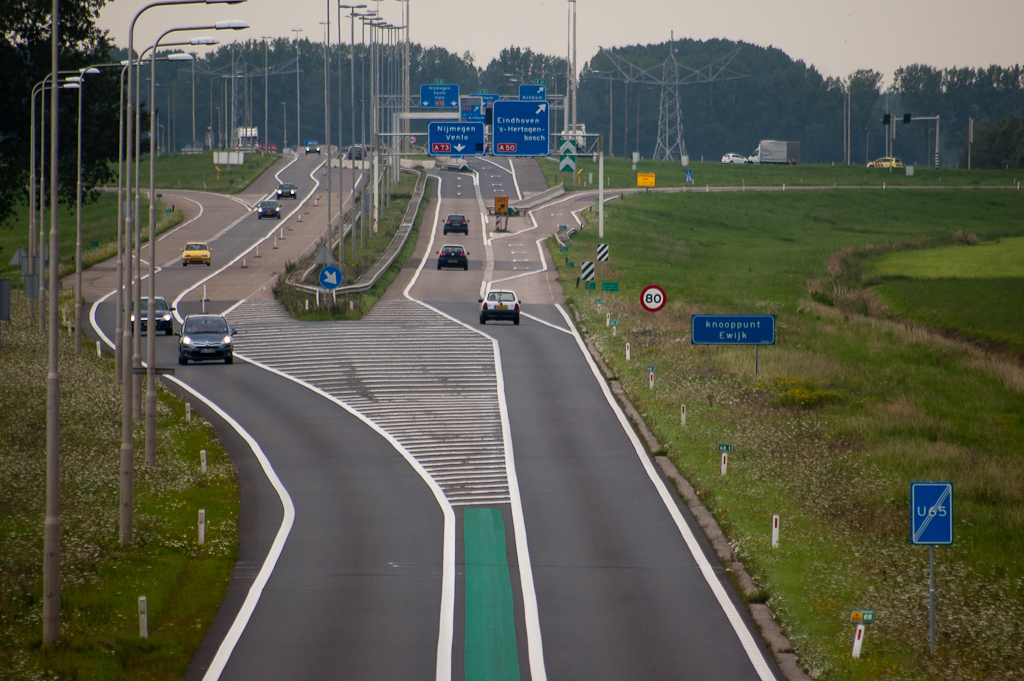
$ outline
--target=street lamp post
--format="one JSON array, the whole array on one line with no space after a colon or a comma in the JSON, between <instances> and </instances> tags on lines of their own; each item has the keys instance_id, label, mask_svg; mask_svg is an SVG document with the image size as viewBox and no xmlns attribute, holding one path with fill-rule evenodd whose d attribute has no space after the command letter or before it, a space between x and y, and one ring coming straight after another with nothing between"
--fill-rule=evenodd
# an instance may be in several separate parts
<instances>
[{"instance_id":1,"label":"street lamp post","mask_svg":"<svg viewBox=\"0 0 1024 681\"><path fill-rule=\"evenodd\" d=\"M296 121L296 151L301 143L301 108L300 85L300 48L298 35L303 29L290 29L295 33L296 53L296 96L297 100Z\"/></svg>"},{"instance_id":2,"label":"street lamp post","mask_svg":"<svg viewBox=\"0 0 1024 681\"><path fill-rule=\"evenodd\" d=\"M324 145L327 151L326 186L327 201L326 208L327 215L325 237L325 243L330 250L331 246L332 225L331 214L331 175L330 126L329 103L330 98L329 83L329 49L330 27L330 5L327 9L327 22L317 22L324 27L324 81L325 85L324 102ZM339 236L338 268L342 268L342 255L343 245L342 240Z\"/></svg>"},{"instance_id":3,"label":"street lamp post","mask_svg":"<svg viewBox=\"0 0 1024 681\"><path fill-rule=\"evenodd\" d=\"M145 454L147 466L152 467L156 465L155 443L156 421L156 394L155 390L156 338L155 302L156 284L155 226L156 222L155 167L156 148L154 144L153 131L157 121L157 114L155 106L150 106L149 225L149 292L147 310L147 382L145 416ZM205 30L239 30L249 28L247 23L240 21L221 21L213 24L169 29L160 35L153 47L153 57L155 57L161 40L171 33L184 31ZM150 102L155 103L155 59L151 59ZM136 310L136 323L141 324L141 304Z\"/></svg>"},{"instance_id":4,"label":"street lamp post","mask_svg":"<svg viewBox=\"0 0 1024 681\"><path fill-rule=\"evenodd\" d=\"M268 94L268 45L267 40L271 38L268 36L260 36L264 43L265 52L264 77L264 132L263 136L264 140L264 153L269 153L269 139Z\"/></svg>"},{"instance_id":5,"label":"street lamp post","mask_svg":"<svg viewBox=\"0 0 1024 681\"><path fill-rule=\"evenodd\" d=\"M351 118L350 127L351 131L350 140L350 147L354 144L355 136L355 109L354 86L354 21L357 14L354 10L366 8L366 4L348 5L339 3L338 34L339 49L341 44L341 9L349 9L350 25L350 90ZM339 176L340 214L344 217L344 195L341 181L342 137L341 65L339 63L339 111L338 118L339 140ZM352 162L352 182L351 195L353 208L355 201L356 180L355 161L353 157ZM342 218L339 218L339 231L341 235L339 243L339 258L340 260L343 243L343 233ZM356 262L356 240L354 230L352 236L352 263Z\"/></svg>"},{"instance_id":6,"label":"street lamp post","mask_svg":"<svg viewBox=\"0 0 1024 681\"><path fill-rule=\"evenodd\" d=\"M77 158L76 200L76 274L75 297L75 353L80 357L82 350L82 224L81 217L82 195L82 98L85 75L99 74L99 70L95 67L80 70L81 75L73 79L78 83Z\"/></svg>"},{"instance_id":7,"label":"street lamp post","mask_svg":"<svg viewBox=\"0 0 1024 681\"><path fill-rule=\"evenodd\" d=\"M119 537L122 547L132 542L133 466L134 447L132 439L132 387L131 354L125 350L131 345L131 332L129 325L125 323L122 341L122 358L124 365L122 369L122 442L120 452ZM128 87L125 119L127 123L125 163L126 186L130 197L131 186L133 123L133 105L134 71L128 66ZM138 20L146 10L159 6L195 4L237 4L246 0L158 0L140 9L132 19L129 30L128 59L134 59L134 29ZM130 258L131 251L130 244L133 221L132 211L126 211L125 216L124 232L126 241L125 258ZM126 300L130 300L131 284L130 275L126 277Z\"/></svg>"}]
</instances>

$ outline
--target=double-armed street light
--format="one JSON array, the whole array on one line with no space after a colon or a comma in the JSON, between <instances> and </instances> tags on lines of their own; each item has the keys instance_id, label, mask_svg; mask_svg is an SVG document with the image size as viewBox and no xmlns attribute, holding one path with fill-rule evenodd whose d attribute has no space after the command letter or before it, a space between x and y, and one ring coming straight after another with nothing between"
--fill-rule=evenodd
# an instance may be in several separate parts
<instances>
[{"instance_id":1,"label":"double-armed street light","mask_svg":"<svg viewBox=\"0 0 1024 681\"><path fill-rule=\"evenodd\" d=\"M155 314L156 280L155 229L156 221L155 166L156 148L153 134L157 121L157 114L155 105L155 61L151 61L150 94L149 204L149 280L147 344L147 383L145 413L145 454L147 466L156 466L155 444L156 433L156 394L155 389L156 339ZM168 29L162 33L152 47L155 56L161 41L167 35L177 32L205 30L240 30L249 28L248 23L238 20L216 22L212 24ZM138 329L141 323L141 304L137 308L135 323Z\"/></svg>"}]
</instances>

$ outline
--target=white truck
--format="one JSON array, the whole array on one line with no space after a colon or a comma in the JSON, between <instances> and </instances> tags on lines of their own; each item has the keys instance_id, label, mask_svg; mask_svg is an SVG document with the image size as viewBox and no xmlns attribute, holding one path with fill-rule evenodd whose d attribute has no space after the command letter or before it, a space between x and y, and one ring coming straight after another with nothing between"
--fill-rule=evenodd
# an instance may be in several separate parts
<instances>
[{"instance_id":1,"label":"white truck","mask_svg":"<svg viewBox=\"0 0 1024 681\"><path fill-rule=\"evenodd\" d=\"M773 140L762 140L752 154L748 157L749 162L757 164L796 164L800 162L800 142Z\"/></svg>"}]
</instances>

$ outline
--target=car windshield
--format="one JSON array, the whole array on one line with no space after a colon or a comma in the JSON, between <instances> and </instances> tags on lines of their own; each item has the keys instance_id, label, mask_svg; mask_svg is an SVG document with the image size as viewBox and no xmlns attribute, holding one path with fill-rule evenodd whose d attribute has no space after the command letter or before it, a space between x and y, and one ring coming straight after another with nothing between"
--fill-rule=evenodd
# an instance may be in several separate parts
<instances>
[{"instance_id":1,"label":"car windshield","mask_svg":"<svg viewBox=\"0 0 1024 681\"><path fill-rule=\"evenodd\" d=\"M265 201L260 204L261 208L271 209L275 208L277 205L277 203L273 201Z\"/></svg>"},{"instance_id":2,"label":"car windshield","mask_svg":"<svg viewBox=\"0 0 1024 681\"><path fill-rule=\"evenodd\" d=\"M495 302L515 302L515 296L513 292L507 291L496 291L488 294L488 301Z\"/></svg>"},{"instance_id":3,"label":"car windshield","mask_svg":"<svg viewBox=\"0 0 1024 681\"><path fill-rule=\"evenodd\" d=\"M227 333L228 330L226 322L223 318L199 318L197 319L186 319L183 331L184 334L193 334L210 333L214 334Z\"/></svg>"},{"instance_id":4,"label":"car windshield","mask_svg":"<svg viewBox=\"0 0 1024 681\"><path fill-rule=\"evenodd\" d=\"M284 184L280 185L280 190L291 190L295 188L294 185L288 184Z\"/></svg>"},{"instance_id":5,"label":"car windshield","mask_svg":"<svg viewBox=\"0 0 1024 681\"><path fill-rule=\"evenodd\" d=\"M465 220L465 216L453 214L448 216L448 220L454 222L460 222Z\"/></svg>"},{"instance_id":6,"label":"car windshield","mask_svg":"<svg viewBox=\"0 0 1024 681\"><path fill-rule=\"evenodd\" d=\"M159 311L168 309L168 306L165 300L161 298L155 298L155 308ZM148 298L142 298L141 303L141 310L144 312L148 310Z\"/></svg>"},{"instance_id":7,"label":"car windshield","mask_svg":"<svg viewBox=\"0 0 1024 681\"><path fill-rule=\"evenodd\" d=\"M186 245L185 250L193 251L196 250L207 250L207 246L205 244L195 243L191 243Z\"/></svg>"},{"instance_id":8,"label":"car windshield","mask_svg":"<svg viewBox=\"0 0 1024 681\"><path fill-rule=\"evenodd\" d=\"M447 246L443 248L443 253L450 255L457 255L462 254L464 249L462 247L454 246Z\"/></svg>"}]
</instances>

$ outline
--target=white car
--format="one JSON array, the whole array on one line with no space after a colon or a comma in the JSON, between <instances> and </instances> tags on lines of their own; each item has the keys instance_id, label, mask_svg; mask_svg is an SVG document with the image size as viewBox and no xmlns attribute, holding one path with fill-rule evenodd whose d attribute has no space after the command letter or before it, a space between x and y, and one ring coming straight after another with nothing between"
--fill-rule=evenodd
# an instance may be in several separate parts
<instances>
[{"instance_id":1,"label":"white car","mask_svg":"<svg viewBox=\"0 0 1024 681\"><path fill-rule=\"evenodd\" d=\"M747 158L741 155L734 153L728 153L722 157L721 162L724 164L745 164L749 162Z\"/></svg>"},{"instance_id":2,"label":"white car","mask_svg":"<svg viewBox=\"0 0 1024 681\"><path fill-rule=\"evenodd\" d=\"M489 320L510 320L515 325L519 325L521 303L513 290L490 290L485 298L478 300L481 304L479 322L484 325Z\"/></svg>"}]
</instances>

